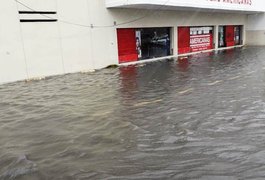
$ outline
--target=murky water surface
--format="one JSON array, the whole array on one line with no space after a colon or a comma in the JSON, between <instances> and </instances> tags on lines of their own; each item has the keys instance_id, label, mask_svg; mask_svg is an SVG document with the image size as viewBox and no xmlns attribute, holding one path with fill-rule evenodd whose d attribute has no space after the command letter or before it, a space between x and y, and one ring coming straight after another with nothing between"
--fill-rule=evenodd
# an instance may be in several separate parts
<instances>
[{"instance_id":1,"label":"murky water surface","mask_svg":"<svg viewBox=\"0 0 265 180\"><path fill-rule=\"evenodd\" d=\"M224 51L217 54L202 54L178 61L168 61L152 63L142 66L134 66L117 69L108 69L89 74L75 74L49 78L45 80L27 83L21 82L0 86L0 179L41 180L129 179L207 179L212 180L261 179L265 179L265 47L250 47L249 48Z\"/></svg>"}]
</instances>

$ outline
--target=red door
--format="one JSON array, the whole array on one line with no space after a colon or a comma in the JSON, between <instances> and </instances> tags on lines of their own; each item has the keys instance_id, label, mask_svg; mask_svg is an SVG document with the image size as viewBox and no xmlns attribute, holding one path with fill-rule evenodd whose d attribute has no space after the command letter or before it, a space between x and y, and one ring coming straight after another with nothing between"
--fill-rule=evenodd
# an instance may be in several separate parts
<instances>
[{"instance_id":1,"label":"red door","mask_svg":"<svg viewBox=\"0 0 265 180\"><path fill-rule=\"evenodd\" d=\"M136 42L135 29L117 29L118 47L119 63L133 62L138 60L138 55L136 49Z\"/></svg>"},{"instance_id":2,"label":"red door","mask_svg":"<svg viewBox=\"0 0 265 180\"><path fill-rule=\"evenodd\" d=\"M234 46L235 44L235 37L234 26L226 26L226 31L225 35L226 45L228 47Z\"/></svg>"},{"instance_id":3,"label":"red door","mask_svg":"<svg viewBox=\"0 0 265 180\"><path fill-rule=\"evenodd\" d=\"M188 27L179 27L178 30L178 54L182 54L189 53L190 51L190 28Z\"/></svg>"}]
</instances>

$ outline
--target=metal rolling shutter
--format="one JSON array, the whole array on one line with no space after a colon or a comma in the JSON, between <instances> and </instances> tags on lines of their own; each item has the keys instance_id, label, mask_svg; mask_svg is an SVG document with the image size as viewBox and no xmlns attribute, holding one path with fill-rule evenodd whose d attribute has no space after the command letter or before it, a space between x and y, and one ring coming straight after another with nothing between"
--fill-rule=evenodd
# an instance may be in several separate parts
<instances>
[{"instance_id":1,"label":"metal rolling shutter","mask_svg":"<svg viewBox=\"0 0 265 180\"><path fill-rule=\"evenodd\" d=\"M225 36L226 41L226 45L227 47L234 46L235 44L235 37L234 26L226 26L226 36L225 34L226 38Z\"/></svg>"},{"instance_id":2,"label":"metal rolling shutter","mask_svg":"<svg viewBox=\"0 0 265 180\"><path fill-rule=\"evenodd\" d=\"M190 51L190 27L179 27L178 30L178 53L181 54L189 53Z\"/></svg>"},{"instance_id":3,"label":"metal rolling shutter","mask_svg":"<svg viewBox=\"0 0 265 180\"><path fill-rule=\"evenodd\" d=\"M119 63L123 63L137 61L138 59L138 55L136 51L136 42L135 29L131 29L117 29L118 45L118 51L119 59Z\"/></svg>"}]
</instances>

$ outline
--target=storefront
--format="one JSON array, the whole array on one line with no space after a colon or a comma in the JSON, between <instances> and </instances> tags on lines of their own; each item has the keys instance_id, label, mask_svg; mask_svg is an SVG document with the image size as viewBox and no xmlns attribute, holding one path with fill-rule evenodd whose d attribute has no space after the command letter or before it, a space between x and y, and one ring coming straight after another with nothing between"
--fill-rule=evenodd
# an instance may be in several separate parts
<instances>
[{"instance_id":1,"label":"storefront","mask_svg":"<svg viewBox=\"0 0 265 180\"><path fill-rule=\"evenodd\" d=\"M214 26L203 26L199 27L178 27L178 54L183 54L208 50L214 49L214 43L215 45L214 38ZM243 27L242 25L230 25L226 26L215 26L218 27L218 42L215 43L218 43L218 48L226 47L230 47L243 44L243 39L242 35Z\"/></svg>"},{"instance_id":2,"label":"storefront","mask_svg":"<svg viewBox=\"0 0 265 180\"><path fill-rule=\"evenodd\" d=\"M133 62L141 60L156 58L161 57L165 57L173 54L172 38L173 28L167 27L163 27L161 28L121 28L117 29L119 63ZM237 25L238 26L231 25L226 26L203 26L181 27L177 27L178 34L177 38L178 46L178 54L184 54L193 52L197 52L214 49L214 44L217 43L219 48L226 47L230 47L242 44L242 32L243 26ZM214 32L215 27L218 28L218 34L215 35ZM218 37L218 42L214 42L215 36Z\"/></svg>"},{"instance_id":3,"label":"storefront","mask_svg":"<svg viewBox=\"0 0 265 180\"><path fill-rule=\"evenodd\" d=\"M196 52L201 51L213 49L213 32L214 28L211 26L205 26L203 27L178 27L178 54L183 54L192 52Z\"/></svg>"},{"instance_id":4,"label":"storefront","mask_svg":"<svg viewBox=\"0 0 265 180\"><path fill-rule=\"evenodd\" d=\"M137 28L121 29L117 29L118 47L119 62L121 63L132 62L136 61L161 57L165 57L171 55L172 55L171 38L171 27L163 27L161 28Z\"/></svg>"},{"instance_id":5,"label":"storefront","mask_svg":"<svg viewBox=\"0 0 265 180\"><path fill-rule=\"evenodd\" d=\"M224 47L229 47L237 45L241 45L243 44L242 39L242 32L243 26L237 25L238 26L230 25L228 26L219 26L218 31L218 46L219 48Z\"/></svg>"}]
</instances>

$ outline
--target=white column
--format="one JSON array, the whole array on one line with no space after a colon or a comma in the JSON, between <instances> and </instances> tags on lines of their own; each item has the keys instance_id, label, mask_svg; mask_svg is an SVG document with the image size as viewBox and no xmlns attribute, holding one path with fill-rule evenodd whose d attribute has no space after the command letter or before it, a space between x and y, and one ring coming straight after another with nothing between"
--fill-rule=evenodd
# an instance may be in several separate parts
<instances>
[{"instance_id":1,"label":"white column","mask_svg":"<svg viewBox=\"0 0 265 180\"><path fill-rule=\"evenodd\" d=\"M214 47L216 51L218 48L218 33L219 25L215 25L217 26L214 26L214 41L215 47Z\"/></svg>"},{"instance_id":2,"label":"white column","mask_svg":"<svg viewBox=\"0 0 265 180\"><path fill-rule=\"evenodd\" d=\"M174 43L173 48L173 55L176 56L178 55L178 28L176 25L173 29L173 40L174 42L173 45Z\"/></svg>"}]
</instances>

